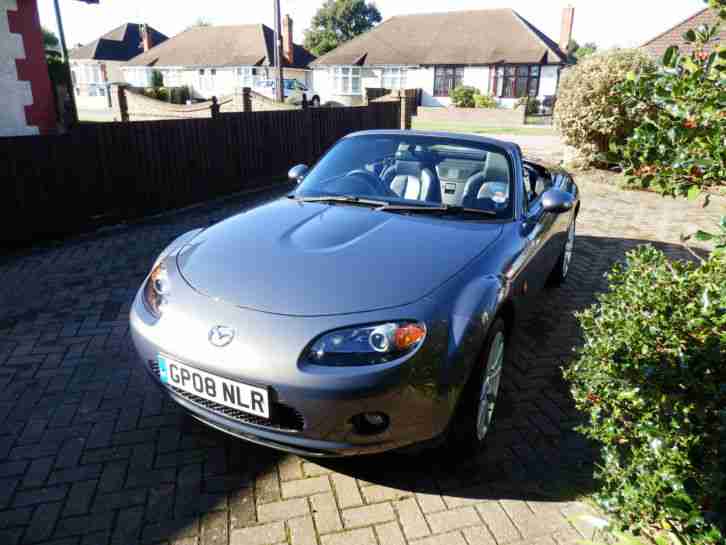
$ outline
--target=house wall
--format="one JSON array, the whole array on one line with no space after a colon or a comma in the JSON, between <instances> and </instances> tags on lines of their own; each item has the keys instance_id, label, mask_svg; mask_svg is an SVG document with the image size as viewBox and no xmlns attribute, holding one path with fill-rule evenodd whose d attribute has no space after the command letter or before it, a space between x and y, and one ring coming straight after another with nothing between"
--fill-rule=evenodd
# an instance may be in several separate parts
<instances>
[{"instance_id":1,"label":"house wall","mask_svg":"<svg viewBox=\"0 0 726 545\"><path fill-rule=\"evenodd\" d=\"M56 109L45 57L36 0L0 0L0 102L0 136L10 136L53 132L56 127Z\"/></svg>"},{"instance_id":2,"label":"house wall","mask_svg":"<svg viewBox=\"0 0 726 545\"><path fill-rule=\"evenodd\" d=\"M157 66L140 69L136 67L123 68L123 81L135 87L146 87L150 85L152 70L181 70L180 86L188 86L194 98L203 99L209 99L213 96L221 97L233 94L235 89L241 86L241 81L236 72L238 67L196 67L192 68L178 67ZM308 70L285 68L283 74L285 79L296 79L304 84L309 84ZM274 78L274 69L264 67L257 67L259 79ZM210 77L209 73L213 68L216 74ZM200 75L200 70L204 70L204 75Z\"/></svg>"},{"instance_id":3,"label":"house wall","mask_svg":"<svg viewBox=\"0 0 726 545\"><path fill-rule=\"evenodd\" d=\"M319 93L323 102L332 101L345 105L356 105L361 104L365 88L382 88L382 69L378 68L363 67L361 74L361 95L339 95L334 92L332 86L332 80L327 67L323 67L312 70L313 87L315 91ZM408 68L406 75L406 88L413 88L422 89L422 107L448 107L453 103L449 97L434 97L434 88L435 70L433 66L421 66L414 68ZM477 88L482 93L491 93L491 68L487 66L466 66L464 70L463 84ZM539 99L557 94L559 66L542 66ZM519 99L501 98L497 101L502 108L514 108Z\"/></svg>"},{"instance_id":4,"label":"house wall","mask_svg":"<svg viewBox=\"0 0 726 545\"><path fill-rule=\"evenodd\" d=\"M538 97L543 98L547 96L552 96L557 94L558 83L559 79L559 66L544 66L541 71L540 88Z\"/></svg>"}]
</instances>

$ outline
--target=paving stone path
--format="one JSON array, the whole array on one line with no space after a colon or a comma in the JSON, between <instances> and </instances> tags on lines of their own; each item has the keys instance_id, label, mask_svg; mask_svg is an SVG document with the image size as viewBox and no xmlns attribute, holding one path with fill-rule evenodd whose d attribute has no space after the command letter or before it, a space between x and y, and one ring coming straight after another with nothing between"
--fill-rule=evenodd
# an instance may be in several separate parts
<instances>
[{"instance_id":1,"label":"paving stone path","mask_svg":"<svg viewBox=\"0 0 726 545\"><path fill-rule=\"evenodd\" d=\"M197 424L163 398L138 367L129 340L127 316L131 300L158 252L178 234L218 220L271 196L269 192L162 218L118 231L69 241L57 247L0 260L0 544L194 544L387 545L408 544L429 545L569 545L593 534L587 506L575 500L590 491L593 451L572 428L579 421L559 372L580 340L573 312L592 303L596 293L605 289L604 273L631 248L645 240L654 241L676 258L690 255L676 244L680 233L696 227L709 227L726 207L720 199L704 210L696 204L668 201L645 193L626 193L582 180L584 198L572 275L564 287L544 293L537 313L520 317L512 342L514 360L505 372L503 397L487 448L476 459L463 459L454 453L408 457L390 454L369 458L323 461L307 460L248 444Z\"/></svg>"}]
</instances>

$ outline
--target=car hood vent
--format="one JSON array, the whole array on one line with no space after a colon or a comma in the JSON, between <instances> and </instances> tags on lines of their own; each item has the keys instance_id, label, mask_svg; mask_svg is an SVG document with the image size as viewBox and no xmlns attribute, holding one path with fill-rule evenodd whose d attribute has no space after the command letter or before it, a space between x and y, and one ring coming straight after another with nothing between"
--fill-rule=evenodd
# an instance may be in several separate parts
<instances>
[{"instance_id":1,"label":"car hood vent","mask_svg":"<svg viewBox=\"0 0 726 545\"><path fill-rule=\"evenodd\" d=\"M200 293L241 307L284 315L313 316L355 313L399 306L415 302L434 290L459 271L500 236L502 227L495 223L472 221L452 221L426 215L405 215L343 204L302 203L286 198L233 217L208 228L179 253L177 260L180 272L187 282Z\"/></svg>"}]
</instances>

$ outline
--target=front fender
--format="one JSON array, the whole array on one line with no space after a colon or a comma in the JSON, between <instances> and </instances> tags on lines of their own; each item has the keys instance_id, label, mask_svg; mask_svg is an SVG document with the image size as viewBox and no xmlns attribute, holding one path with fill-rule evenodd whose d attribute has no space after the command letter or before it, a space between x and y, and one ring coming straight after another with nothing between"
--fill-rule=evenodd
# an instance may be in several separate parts
<instances>
[{"instance_id":1,"label":"front fender","mask_svg":"<svg viewBox=\"0 0 726 545\"><path fill-rule=\"evenodd\" d=\"M460 391L467 382L472 369L480 354L487 332L493 323L506 294L506 286L502 277L488 275L474 278L461 290L453 303L449 325L449 338L447 359L448 368L444 369L443 383L455 391Z\"/></svg>"}]
</instances>

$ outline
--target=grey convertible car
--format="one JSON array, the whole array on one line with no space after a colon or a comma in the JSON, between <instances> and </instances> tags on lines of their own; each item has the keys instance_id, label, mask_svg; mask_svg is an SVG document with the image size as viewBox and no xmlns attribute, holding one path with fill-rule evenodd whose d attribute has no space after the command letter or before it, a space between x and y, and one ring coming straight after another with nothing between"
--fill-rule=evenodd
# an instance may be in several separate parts
<instances>
[{"instance_id":1,"label":"grey convertible car","mask_svg":"<svg viewBox=\"0 0 726 545\"><path fill-rule=\"evenodd\" d=\"M564 281L570 268L580 201L578 188L568 174L524 161L518 145L476 136L408 131L371 131L352 134L340 140L312 169L300 164L289 171L298 187L288 196L179 237L158 258L135 299L130 316L133 339L143 365L166 394L203 423L248 441L308 456L354 455L451 441L474 450L481 445L491 424L512 325L518 313L545 285Z\"/></svg>"}]
</instances>

